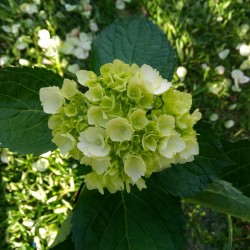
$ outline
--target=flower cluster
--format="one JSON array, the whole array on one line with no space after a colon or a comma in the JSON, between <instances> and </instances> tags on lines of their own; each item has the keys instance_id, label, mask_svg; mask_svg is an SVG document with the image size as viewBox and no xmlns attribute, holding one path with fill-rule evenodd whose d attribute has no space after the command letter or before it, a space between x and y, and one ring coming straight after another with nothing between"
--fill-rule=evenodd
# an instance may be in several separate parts
<instances>
[{"instance_id":1,"label":"flower cluster","mask_svg":"<svg viewBox=\"0 0 250 250\"><path fill-rule=\"evenodd\" d=\"M53 141L59 148L63 154L69 153L73 157L80 160L82 164L92 166L92 172L84 176L87 189L97 189L103 194L103 188L107 188L111 193L125 189L130 190L130 185L137 185L138 189L146 188L144 177L148 177L153 173L168 168L172 164L192 161L194 156L199 153L199 147L196 138L196 133L192 126L201 118L201 114L197 108L191 115L190 110L192 102L192 98L190 94L175 90L171 87L171 83L161 77L158 72L148 65L138 66L134 64L130 66L119 60L114 60L114 62L103 65L100 70L100 77L91 71L81 70L76 73L78 83L88 89L85 93L80 92L75 81L65 79L61 89L54 86L40 89L40 97L44 111L52 115L49 119L49 127L53 132Z\"/></svg>"}]
</instances>

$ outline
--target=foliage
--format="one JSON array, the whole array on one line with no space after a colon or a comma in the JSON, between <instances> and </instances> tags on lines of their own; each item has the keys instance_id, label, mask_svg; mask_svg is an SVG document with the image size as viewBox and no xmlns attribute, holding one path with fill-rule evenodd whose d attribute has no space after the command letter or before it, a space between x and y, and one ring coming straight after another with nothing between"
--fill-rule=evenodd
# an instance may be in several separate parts
<instances>
[{"instance_id":1,"label":"foliage","mask_svg":"<svg viewBox=\"0 0 250 250\"><path fill-rule=\"evenodd\" d=\"M2 161L8 157L9 165L0 163L0 169L2 173L2 180L1 187L5 189L1 202L1 221L0 228L7 230L1 232L1 243L0 245L1 249L33 249L36 245L37 249L41 249L45 246L52 244L59 229L59 225L63 222L68 211L72 210L74 198L82 180L82 176L76 167L75 163L66 159L62 159L58 151L37 157L32 155L18 156L7 151L2 151ZM2 238L5 234L5 240Z\"/></svg>"}]
</instances>

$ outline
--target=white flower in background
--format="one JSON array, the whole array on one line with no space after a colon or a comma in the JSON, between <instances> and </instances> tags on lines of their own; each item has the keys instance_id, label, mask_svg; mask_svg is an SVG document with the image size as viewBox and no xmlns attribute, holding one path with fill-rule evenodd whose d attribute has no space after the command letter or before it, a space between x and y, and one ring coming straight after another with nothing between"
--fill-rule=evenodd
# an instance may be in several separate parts
<instances>
[{"instance_id":1,"label":"white flower in background","mask_svg":"<svg viewBox=\"0 0 250 250\"><path fill-rule=\"evenodd\" d=\"M91 31L93 32L97 32L99 29L97 24L94 20L90 20L90 22L89 26Z\"/></svg>"},{"instance_id":2,"label":"white flower in background","mask_svg":"<svg viewBox=\"0 0 250 250\"><path fill-rule=\"evenodd\" d=\"M225 70L224 66L220 65L216 67L215 70L219 75L223 75L225 71Z\"/></svg>"},{"instance_id":3,"label":"white flower in background","mask_svg":"<svg viewBox=\"0 0 250 250\"><path fill-rule=\"evenodd\" d=\"M47 230L44 228L39 228L38 230L40 235L42 239L45 239L46 238Z\"/></svg>"},{"instance_id":4,"label":"white flower in background","mask_svg":"<svg viewBox=\"0 0 250 250\"><path fill-rule=\"evenodd\" d=\"M48 168L49 166L49 162L48 160L44 158L41 158L36 161L37 162L32 163L32 166L33 170L41 172L45 172Z\"/></svg>"},{"instance_id":5,"label":"white flower in background","mask_svg":"<svg viewBox=\"0 0 250 250\"><path fill-rule=\"evenodd\" d=\"M78 64L70 64L69 66L68 64L67 70L72 73L75 74L78 70L79 72L80 68Z\"/></svg>"},{"instance_id":6,"label":"white flower in background","mask_svg":"<svg viewBox=\"0 0 250 250\"><path fill-rule=\"evenodd\" d=\"M218 57L219 55L219 58L223 60L227 58L230 52L230 50L228 49L226 49L224 50L220 52L219 51Z\"/></svg>"},{"instance_id":7,"label":"white flower in background","mask_svg":"<svg viewBox=\"0 0 250 250\"><path fill-rule=\"evenodd\" d=\"M233 127L235 124L236 123L232 120L227 120L224 124L225 128L229 129Z\"/></svg>"},{"instance_id":8,"label":"white flower in background","mask_svg":"<svg viewBox=\"0 0 250 250\"><path fill-rule=\"evenodd\" d=\"M68 11L69 12L77 10L77 5L65 4L64 6L67 12Z\"/></svg>"},{"instance_id":9,"label":"white flower in background","mask_svg":"<svg viewBox=\"0 0 250 250\"><path fill-rule=\"evenodd\" d=\"M201 66L203 70L206 70L210 67L205 63L203 63Z\"/></svg>"},{"instance_id":10,"label":"white flower in background","mask_svg":"<svg viewBox=\"0 0 250 250\"><path fill-rule=\"evenodd\" d=\"M28 66L29 65L29 61L25 59L21 58L19 60L19 64L22 66Z\"/></svg>"},{"instance_id":11,"label":"white flower in background","mask_svg":"<svg viewBox=\"0 0 250 250\"><path fill-rule=\"evenodd\" d=\"M0 158L2 162L8 164L10 162L11 158L11 156L8 151L4 150L1 154L1 158Z\"/></svg>"},{"instance_id":12,"label":"white flower in background","mask_svg":"<svg viewBox=\"0 0 250 250\"><path fill-rule=\"evenodd\" d=\"M187 69L183 66L179 66L181 67L178 67L176 72L177 76L181 79L179 80L184 80L184 78L185 78L187 73Z\"/></svg>"},{"instance_id":13,"label":"white flower in background","mask_svg":"<svg viewBox=\"0 0 250 250\"><path fill-rule=\"evenodd\" d=\"M7 25L2 25L1 27L3 30L4 31L7 33L11 33L12 31L12 27Z\"/></svg>"},{"instance_id":14,"label":"white flower in background","mask_svg":"<svg viewBox=\"0 0 250 250\"><path fill-rule=\"evenodd\" d=\"M116 0L116 8L120 10L121 10L125 9L126 5L125 3L127 2L128 3L132 1L130 0Z\"/></svg>"},{"instance_id":15,"label":"white flower in background","mask_svg":"<svg viewBox=\"0 0 250 250\"><path fill-rule=\"evenodd\" d=\"M233 103L235 104L231 104L228 108L229 110L233 110L237 107L237 103Z\"/></svg>"},{"instance_id":16,"label":"white flower in background","mask_svg":"<svg viewBox=\"0 0 250 250\"><path fill-rule=\"evenodd\" d=\"M231 74L231 75L234 80L236 85L236 82L242 84L244 84L250 81L250 78L244 75L244 74L241 70L237 69L236 69L232 71Z\"/></svg>"},{"instance_id":17,"label":"white flower in background","mask_svg":"<svg viewBox=\"0 0 250 250\"><path fill-rule=\"evenodd\" d=\"M21 24L19 23L15 23L17 24L13 24L12 26L5 25L1 26L3 30L7 33L11 33L15 35L15 36L18 35L19 30L21 26Z\"/></svg>"},{"instance_id":18,"label":"white flower in background","mask_svg":"<svg viewBox=\"0 0 250 250\"><path fill-rule=\"evenodd\" d=\"M243 43L242 44L238 44L236 47L236 49L238 49L241 56L249 56L250 54L250 48L247 44Z\"/></svg>"},{"instance_id":19,"label":"white flower in background","mask_svg":"<svg viewBox=\"0 0 250 250\"><path fill-rule=\"evenodd\" d=\"M38 44L45 52L45 56L50 57L54 57L56 56L58 52L57 53L57 48L60 46L61 42L60 38L57 36L50 37L50 33L48 30L44 29L40 30L38 33L39 40L38 38ZM50 61L49 63L45 63L47 64L51 64Z\"/></svg>"},{"instance_id":20,"label":"white flower in background","mask_svg":"<svg viewBox=\"0 0 250 250\"><path fill-rule=\"evenodd\" d=\"M36 5L40 5L41 4L41 0L33 0L33 1Z\"/></svg>"},{"instance_id":21,"label":"white flower in background","mask_svg":"<svg viewBox=\"0 0 250 250\"><path fill-rule=\"evenodd\" d=\"M24 219L22 223L23 225L29 228L32 228L34 224L34 221L28 219Z\"/></svg>"},{"instance_id":22,"label":"white flower in background","mask_svg":"<svg viewBox=\"0 0 250 250\"><path fill-rule=\"evenodd\" d=\"M42 64L48 65L52 65L53 63L49 60L47 58L43 58L42 60Z\"/></svg>"},{"instance_id":23,"label":"white flower in background","mask_svg":"<svg viewBox=\"0 0 250 250\"><path fill-rule=\"evenodd\" d=\"M43 29L38 32L39 41L38 39L38 44L41 48L46 49L51 45L51 43L50 34L48 30L44 29Z\"/></svg>"},{"instance_id":24,"label":"white flower in background","mask_svg":"<svg viewBox=\"0 0 250 250\"><path fill-rule=\"evenodd\" d=\"M23 13L27 13L27 14L31 15L35 13L38 13L38 9L36 5L35 4L23 3L20 7L20 8Z\"/></svg>"},{"instance_id":25,"label":"white flower in background","mask_svg":"<svg viewBox=\"0 0 250 250\"><path fill-rule=\"evenodd\" d=\"M218 120L219 116L218 114L214 113L212 115L211 113L210 119L209 117L210 121L214 122Z\"/></svg>"},{"instance_id":26,"label":"white flower in background","mask_svg":"<svg viewBox=\"0 0 250 250\"><path fill-rule=\"evenodd\" d=\"M0 57L0 66L3 66L8 63L9 59L9 56L5 55L4 55Z\"/></svg>"},{"instance_id":27,"label":"white flower in background","mask_svg":"<svg viewBox=\"0 0 250 250\"><path fill-rule=\"evenodd\" d=\"M244 60L242 64L240 66L240 70L246 70L250 69L250 60L246 59L248 60Z\"/></svg>"},{"instance_id":28,"label":"white flower in background","mask_svg":"<svg viewBox=\"0 0 250 250\"><path fill-rule=\"evenodd\" d=\"M82 32L79 33L79 29L75 29L69 34L67 34L65 42L62 43L61 52L66 55L74 55L76 58L81 59L85 59L89 56L89 52L91 48L92 36L89 34Z\"/></svg>"}]
</instances>

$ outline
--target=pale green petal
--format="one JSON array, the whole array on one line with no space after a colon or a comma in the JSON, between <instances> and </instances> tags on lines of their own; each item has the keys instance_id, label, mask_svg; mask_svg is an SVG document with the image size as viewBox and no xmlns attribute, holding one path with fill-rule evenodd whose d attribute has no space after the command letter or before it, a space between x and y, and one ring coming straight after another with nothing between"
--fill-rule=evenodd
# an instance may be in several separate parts
<instances>
[{"instance_id":1,"label":"pale green petal","mask_svg":"<svg viewBox=\"0 0 250 250\"><path fill-rule=\"evenodd\" d=\"M128 85L127 90L128 97L132 100L138 102L141 98L142 92L141 88L138 83L139 82L136 82L132 81L132 78Z\"/></svg>"},{"instance_id":2,"label":"pale green petal","mask_svg":"<svg viewBox=\"0 0 250 250\"><path fill-rule=\"evenodd\" d=\"M70 105L70 104L68 105L63 109L66 116L71 117L76 116L77 114L77 109L75 105Z\"/></svg>"},{"instance_id":3,"label":"pale green petal","mask_svg":"<svg viewBox=\"0 0 250 250\"><path fill-rule=\"evenodd\" d=\"M87 189L92 190L96 189L102 194L104 194L104 189L103 191L104 186L103 182L103 178L100 174L99 176L96 172L92 172L84 176L84 181L87 188Z\"/></svg>"},{"instance_id":4,"label":"pale green petal","mask_svg":"<svg viewBox=\"0 0 250 250\"><path fill-rule=\"evenodd\" d=\"M98 84L97 85L92 87L84 94L87 98L89 100L94 103L96 102L100 102L102 99L105 93L104 89Z\"/></svg>"},{"instance_id":5,"label":"pale green petal","mask_svg":"<svg viewBox=\"0 0 250 250\"><path fill-rule=\"evenodd\" d=\"M144 150L148 151L147 150L155 152L154 151L156 150L157 146L157 140L156 140L154 135L152 134L144 134L142 140L142 145L144 149Z\"/></svg>"},{"instance_id":6,"label":"pale green petal","mask_svg":"<svg viewBox=\"0 0 250 250\"><path fill-rule=\"evenodd\" d=\"M88 122L90 125L94 125L98 126L103 127L105 128L109 120L107 114L99 107L90 107L87 113Z\"/></svg>"},{"instance_id":7,"label":"pale green petal","mask_svg":"<svg viewBox=\"0 0 250 250\"><path fill-rule=\"evenodd\" d=\"M57 133L52 140L52 142L53 142L57 145L60 150L60 152L64 155L74 148L76 143L76 141L74 137L69 133L61 134L62 133Z\"/></svg>"},{"instance_id":8,"label":"pale green petal","mask_svg":"<svg viewBox=\"0 0 250 250\"><path fill-rule=\"evenodd\" d=\"M181 152L185 147L185 143L178 133L169 136L162 139L161 139L158 145L158 150L161 155L167 158L171 158L174 157L175 154Z\"/></svg>"},{"instance_id":9,"label":"pale green petal","mask_svg":"<svg viewBox=\"0 0 250 250\"><path fill-rule=\"evenodd\" d=\"M97 77L95 73L91 71L84 70L80 70L76 72L77 79L80 84L84 86L89 87L95 85L96 81L97 81Z\"/></svg>"},{"instance_id":10,"label":"pale green petal","mask_svg":"<svg viewBox=\"0 0 250 250\"><path fill-rule=\"evenodd\" d=\"M110 120L107 124L107 125L106 129L109 136L112 141L122 142L123 141L130 141L132 137L133 133L133 129L128 120L124 118L117 117Z\"/></svg>"},{"instance_id":11,"label":"pale green petal","mask_svg":"<svg viewBox=\"0 0 250 250\"><path fill-rule=\"evenodd\" d=\"M148 109L152 107L153 103L153 97L154 97L152 93L143 92L141 98L138 103L139 107L144 109Z\"/></svg>"},{"instance_id":12,"label":"pale green petal","mask_svg":"<svg viewBox=\"0 0 250 250\"><path fill-rule=\"evenodd\" d=\"M124 170L127 175L135 182L142 176L144 176L146 171L146 167L145 163L141 157L137 155L131 155L127 157L124 164Z\"/></svg>"},{"instance_id":13,"label":"pale green petal","mask_svg":"<svg viewBox=\"0 0 250 250\"><path fill-rule=\"evenodd\" d=\"M100 104L101 108L106 109L104 110L112 111L110 110L114 109L115 105L116 105L114 96L108 97L110 96L104 96L102 99Z\"/></svg>"},{"instance_id":14,"label":"pale green petal","mask_svg":"<svg viewBox=\"0 0 250 250\"><path fill-rule=\"evenodd\" d=\"M94 157L96 158L84 156L81 160L81 162L79 163L91 166L95 172L99 175L103 174L108 168L110 166L110 162L111 158L109 156L103 157Z\"/></svg>"},{"instance_id":15,"label":"pale green petal","mask_svg":"<svg viewBox=\"0 0 250 250\"><path fill-rule=\"evenodd\" d=\"M146 111L145 111L141 109L136 109L130 116L130 120L134 129L138 130L142 130L148 123L149 122L147 118L146 117Z\"/></svg>"},{"instance_id":16,"label":"pale green petal","mask_svg":"<svg viewBox=\"0 0 250 250\"><path fill-rule=\"evenodd\" d=\"M64 115L58 114L54 114L56 115L51 115L49 118L48 123L48 127L53 130L54 129L61 126L62 122L63 124L65 120Z\"/></svg>"},{"instance_id":17,"label":"pale green petal","mask_svg":"<svg viewBox=\"0 0 250 250\"><path fill-rule=\"evenodd\" d=\"M157 131L161 134L159 135L168 136L171 134L175 127L175 120L173 116L164 114L158 117L157 124Z\"/></svg>"},{"instance_id":18,"label":"pale green petal","mask_svg":"<svg viewBox=\"0 0 250 250\"><path fill-rule=\"evenodd\" d=\"M60 91L59 87L54 86L52 87L41 88L39 92L41 104L43 107L44 112L50 114L54 114L58 112L63 105L64 101L64 98L62 94L61 93L61 89Z\"/></svg>"},{"instance_id":19,"label":"pale green petal","mask_svg":"<svg viewBox=\"0 0 250 250\"><path fill-rule=\"evenodd\" d=\"M199 153L199 147L198 143L196 139L196 137L186 136L188 137L183 137L185 144L185 148L180 153L179 151L179 156L183 159L185 160L190 158L190 156L198 155Z\"/></svg>"},{"instance_id":20,"label":"pale green petal","mask_svg":"<svg viewBox=\"0 0 250 250\"><path fill-rule=\"evenodd\" d=\"M110 193L114 193L118 191L120 191L124 189L124 181L120 174L120 173L119 169L115 168L109 168L105 173L103 179L105 187L107 188Z\"/></svg>"},{"instance_id":21,"label":"pale green petal","mask_svg":"<svg viewBox=\"0 0 250 250\"><path fill-rule=\"evenodd\" d=\"M189 111L191 107L192 103L192 98L191 94L178 91L171 88L163 94L162 97L163 102L165 103L164 108L167 113L171 113L177 115L181 115Z\"/></svg>"},{"instance_id":22,"label":"pale green petal","mask_svg":"<svg viewBox=\"0 0 250 250\"><path fill-rule=\"evenodd\" d=\"M70 99L71 98L77 93L78 93L77 85L75 81L67 79L64 79L63 85L61 89L61 93L66 99Z\"/></svg>"}]
</instances>

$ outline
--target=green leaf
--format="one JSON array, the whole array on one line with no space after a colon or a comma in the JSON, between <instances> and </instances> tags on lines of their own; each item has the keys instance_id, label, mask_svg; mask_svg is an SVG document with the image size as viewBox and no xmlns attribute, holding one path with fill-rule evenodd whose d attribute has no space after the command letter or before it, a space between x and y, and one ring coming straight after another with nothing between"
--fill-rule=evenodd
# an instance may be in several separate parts
<instances>
[{"instance_id":1,"label":"green leaf","mask_svg":"<svg viewBox=\"0 0 250 250\"><path fill-rule=\"evenodd\" d=\"M235 164L231 166L225 171L220 175L220 179L230 182L244 194L250 197L250 141L248 140L242 140L233 143L227 141L223 142L223 148L225 152L226 155L235 162Z\"/></svg>"},{"instance_id":2,"label":"green leaf","mask_svg":"<svg viewBox=\"0 0 250 250\"><path fill-rule=\"evenodd\" d=\"M124 192L118 192L114 194L106 193L102 195L96 191L91 191L84 189L81 194L76 206L73 210L72 222L72 240L75 245L75 249L80 250L92 250L96 249L103 250L111 249L122 250L128 249L139 250L174 250L185 249L184 228L184 223L179 199L174 197L159 189L154 183L150 183L147 189L140 191L136 188L132 190L129 194Z\"/></svg>"},{"instance_id":3,"label":"green leaf","mask_svg":"<svg viewBox=\"0 0 250 250\"><path fill-rule=\"evenodd\" d=\"M112 62L115 59L119 59L129 64L135 63L139 65L147 64L158 70L163 77L170 81L172 78L176 64L175 54L171 45L167 39L166 36L160 28L142 16L137 17L131 17L122 19L115 22L102 31L93 42L92 47L91 69L99 75L99 69L103 64Z\"/></svg>"},{"instance_id":4,"label":"green leaf","mask_svg":"<svg viewBox=\"0 0 250 250\"><path fill-rule=\"evenodd\" d=\"M12 151L17 151L22 154L28 154L32 153L38 155L51 150L55 149L55 145L51 142L52 136L47 124L48 120L48 115L43 112L39 97L39 88L53 85L56 86L62 86L62 78L54 73L45 69L33 68L8 68L0 70L0 131L1 129L0 137L0 141L3 147L7 147Z\"/></svg>"},{"instance_id":5,"label":"green leaf","mask_svg":"<svg viewBox=\"0 0 250 250\"><path fill-rule=\"evenodd\" d=\"M72 235L68 235L70 236L67 236L67 238L61 242L56 244L55 246L53 242L53 244L50 248L50 249L55 250L74 250L75 248L75 246L71 239Z\"/></svg>"},{"instance_id":6,"label":"green leaf","mask_svg":"<svg viewBox=\"0 0 250 250\"><path fill-rule=\"evenodd\" d=\"M202 190L226 169L234 163L228 158L224 155L219 139L214 130L206 123L200 122L195 128L198 134L198 141L200 149L199 155L195 157L195 161L183 164L177 164L169 168L164 171L157 173L152 176L153 181L158 184L161 188L165 190L171 194L176 196L185 197L193 194Z\"/></svg>"},{"instance_id":7,"label":"green leaf","mask_svg":"<svg viewBox=\"0 0 250 250\"><path fill-rule=\"evenodd\" d=\"M240 218L240 219L250 221L250 198L245 196L237 189L233 187L231 183L226 182L222 180L217 180L211 183L207 189L203 191L185 199L185 201L193 203L202 205L209 208Z\"/></svg>"},{"instance_id":8,"label":"green leaf","mask_svg":"<svg viewBox=\"0 0 250 250\"><path fill-rule=\"evenodd\" d=\"M72 212L70 212L70 213L66 219L62 224L61 228L54 241L50 248L52 248L57 245L63 243L61 244L66 244L65 242L65 238L68 242L68 243L72 240L67 240L68 238L71 239L70 235L72 226L71 222L72 216ZM63 249L65 249L64 247Z\"/></svg>"}]
</instances>

